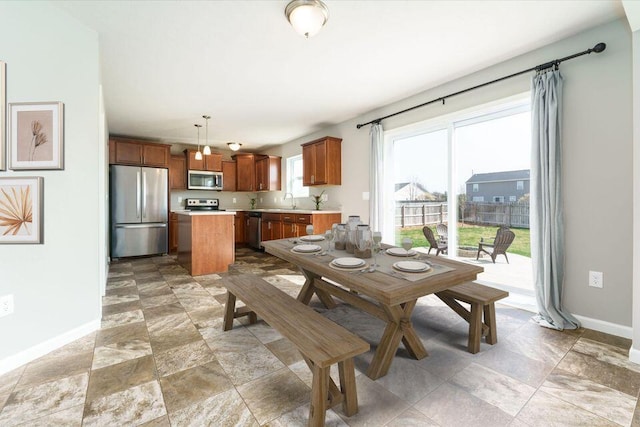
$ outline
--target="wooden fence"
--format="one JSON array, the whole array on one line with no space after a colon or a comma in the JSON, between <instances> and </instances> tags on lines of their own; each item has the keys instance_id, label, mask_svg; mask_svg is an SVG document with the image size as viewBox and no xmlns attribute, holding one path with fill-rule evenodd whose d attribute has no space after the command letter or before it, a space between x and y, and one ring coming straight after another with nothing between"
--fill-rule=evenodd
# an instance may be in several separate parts
<instances>
[{"instance_id":1,"label":"wooden fence","mask_svg":"<svg viewBox=\"0 0 640 427\"><path fill-rule=\"evenodd\" d=\"M498 203L488 202L467 202L460 207L458 220L467 224L486 225L504 225L519 228L529 228L529 202ZM447 222L448 206L446 202L430 202L396 201L396 227L406 227L430 225Z\"/></svg>"}]
</instances>

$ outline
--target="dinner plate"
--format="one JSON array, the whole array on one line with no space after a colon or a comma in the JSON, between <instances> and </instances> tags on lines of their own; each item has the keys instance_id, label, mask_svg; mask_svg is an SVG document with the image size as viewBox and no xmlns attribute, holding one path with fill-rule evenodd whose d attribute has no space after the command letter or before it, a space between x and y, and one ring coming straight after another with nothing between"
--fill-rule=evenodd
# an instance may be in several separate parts
<instances>
[{"instance_id":1,"label":"dinner plate","mask_svg":"<svg viewBox=\"0 0 640 427\"><path fill-rule=\"evenodd\" d=\"M392 248L388 248L386 251L387 254L394 256L404 257L413 256L417 254L417 252L411 249L408 251L403 248L393 247Z\"/></svg>"},{"instance_id":2,"label":"dinner plate","mask_svg":"<svg viewBox=\"0 0 640 427\"><path fill-rule=\"evenodd\" d=\"M417 261L400 261L393 264L393 267L398 270L406 272L424 272L429 270L430 266L425 263Z\"/></svg>"},{"instance_id":3,"label":"dinner plate","mask_svg":"<svg viewBox=\"0 0 640 427\"><path fill-rule=\"evenodd\" d=\"M324 236L320 235L308 235L306 236L300 237L301 242L302 241L311 242L315 242L324 240Z\"/></svg>"},{"instance_id":4,"label":"dinner plate","mask_svg":"<svg viewBox=\"0 0 640 427\"><path fill-rule=\"evenodd\" d=\"M367 263L362 259L351 257L343 257L341 258L337 258L332 261L332 264L338 267L343 268L358 268L363 266Z\"/></svg>"},{"instance_id":5,"label":"dinner plate","mask_svg":"<svg viewBox=\"0 0 640 427\"><path fill-rule=\"evenodd\" d=\"M308 244L304 244L302 245L298 245L293 247L292 250L295 252L305 253L309 253L321 251L322 248L318 245Z\"/></svg>"}]
</instances>

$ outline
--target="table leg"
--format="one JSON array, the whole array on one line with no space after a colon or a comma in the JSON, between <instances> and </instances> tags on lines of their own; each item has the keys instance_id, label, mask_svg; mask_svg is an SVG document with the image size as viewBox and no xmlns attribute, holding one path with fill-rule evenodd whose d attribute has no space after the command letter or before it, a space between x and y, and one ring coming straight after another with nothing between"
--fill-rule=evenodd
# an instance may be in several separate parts
<instances>
[{"instance_id":1,"label":"table leg","mask_svg":"<svg viewBox=\"0 0 640 427\"><path fill-rule=\"evenodd\" d=\"M404 313L403 318L400 324L403 334L402 341L410 355L414 358L419 360L429 355L416 333L410 320L412 312L415 307L417 300L413 300L402 305Z\"/></svg>"},{"instance_id":2,"label":"table leg","mask_svg":"<svg viewBox=\"0 0 640 427\"><path fill-rule=\"evenodd\" d=\"M337 305L329 293L323 290L316 288L313 283L316 278L321 278L321 276L301 268L301 270L306 280L297 298L301 302L308 306L314 292L326 308L331 309Z\"/></svg>"}]
</instances>

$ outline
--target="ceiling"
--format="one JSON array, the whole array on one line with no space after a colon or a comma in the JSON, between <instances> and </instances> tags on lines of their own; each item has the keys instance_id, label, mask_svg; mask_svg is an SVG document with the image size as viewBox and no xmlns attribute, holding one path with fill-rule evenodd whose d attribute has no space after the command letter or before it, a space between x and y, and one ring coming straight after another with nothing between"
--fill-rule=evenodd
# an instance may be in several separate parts
<instances>
[{"instance_id":1,"label":"ceiling","mask_svg":"<svg viewBox=\"0 0 640 427\"><path fill-rule=\"evenodd\" d=\"M209 140L216 148L234 140L254 150L290 141L473 72L596 26L625 16L620 1L368 1L324 0L330 11L329 23L314 38L306 39L296 33L286 20L284 10L288 1L59 1L53 2L99 34L103 90L110 133L152 138L170 142L196 143L195 123L203 123L202 114L212 115L209 125Z\"/></svg>"}]
</instances>

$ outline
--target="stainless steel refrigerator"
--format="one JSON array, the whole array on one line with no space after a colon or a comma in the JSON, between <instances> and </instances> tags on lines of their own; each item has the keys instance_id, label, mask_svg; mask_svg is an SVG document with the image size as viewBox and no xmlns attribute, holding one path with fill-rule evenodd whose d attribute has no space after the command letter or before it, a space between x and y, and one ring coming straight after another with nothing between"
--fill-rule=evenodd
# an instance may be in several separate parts
<instances>
[{"instance_id":1,"label":"stainless steel refrigerator","mask_svg":"<svg viewBox=\"0 0 640 427\"><path fill-rule=\"evenodd\" d=\"M111 165L110 170L111 242L111 257L115 258L146 255L163 254L168 252L168 169L131 166Z\"/></svg>"}]
</instances>

